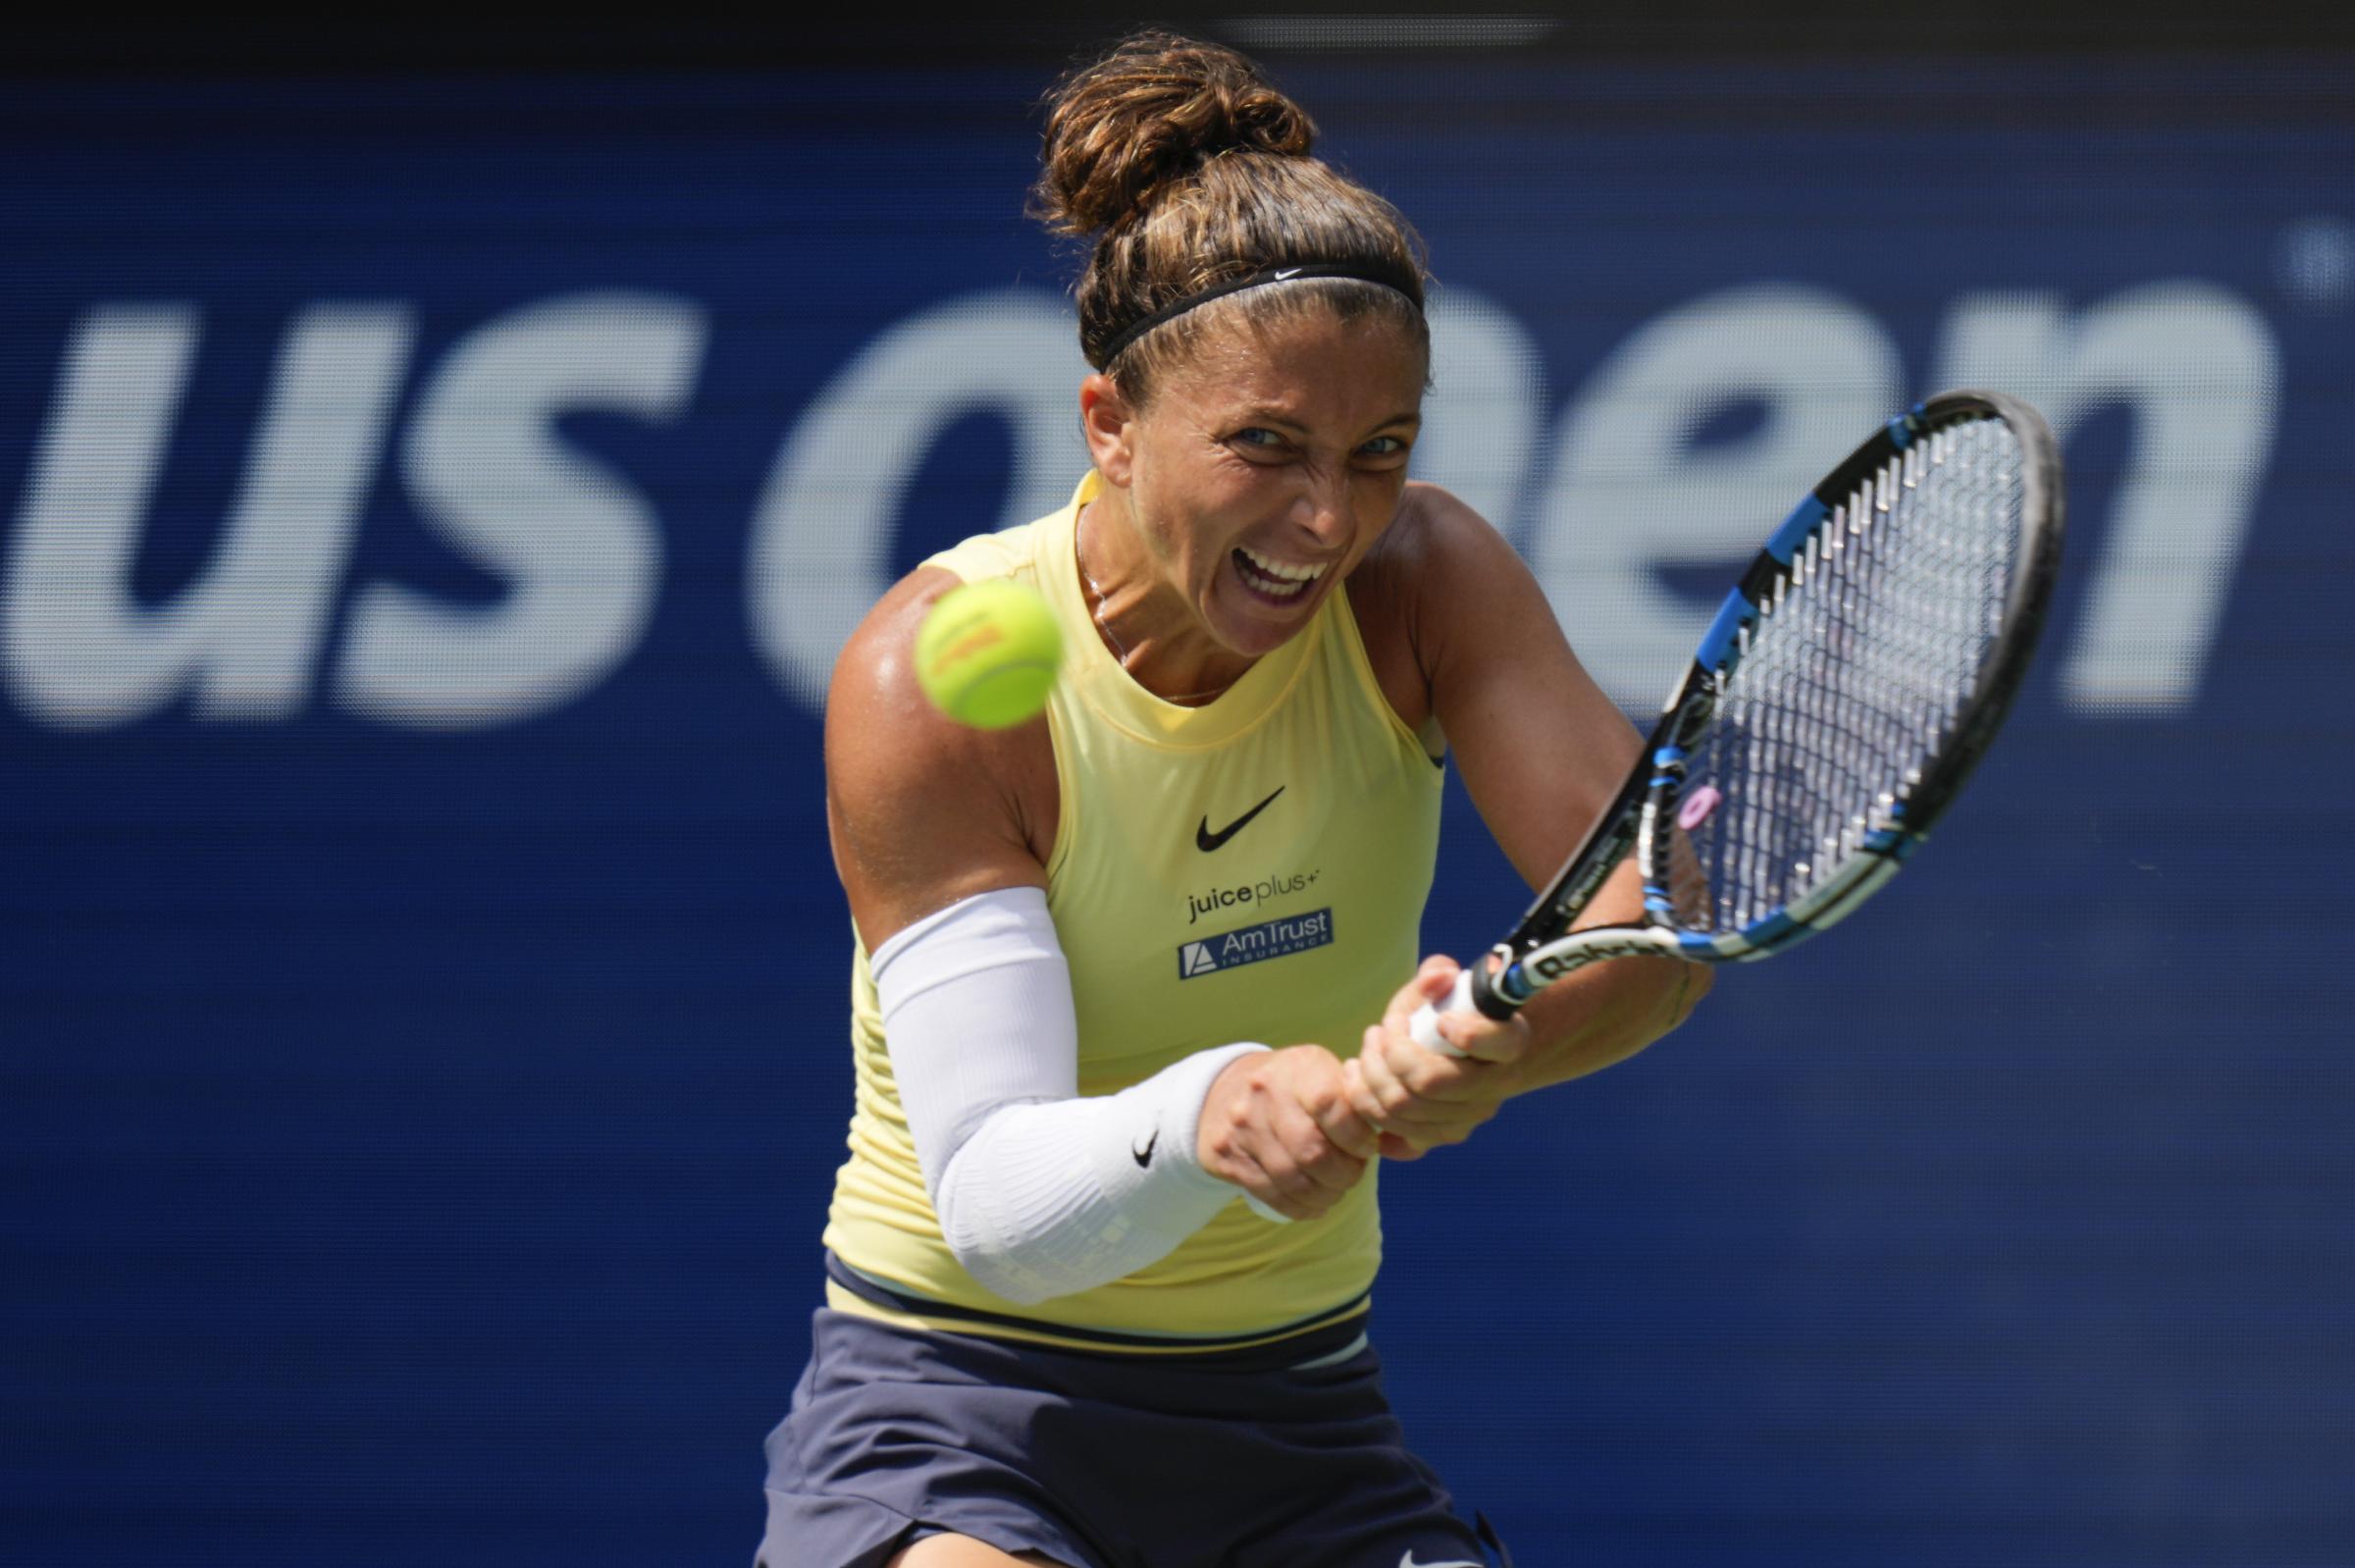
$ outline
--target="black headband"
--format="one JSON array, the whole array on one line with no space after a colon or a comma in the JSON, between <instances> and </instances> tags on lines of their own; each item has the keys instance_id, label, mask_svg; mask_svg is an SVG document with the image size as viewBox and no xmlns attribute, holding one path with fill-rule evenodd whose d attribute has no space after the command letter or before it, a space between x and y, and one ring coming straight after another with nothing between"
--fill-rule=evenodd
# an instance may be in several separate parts
<instances>
[{"instance_id":1,"label":"black headband","mask_svg":"<svg viewBox=\"0 0 2355 1568\"><path fill-rule=\"evenodd\" d=\"M1300 279L1342 278L1374 284L1400 293L1421 310L1420 300L1390 278L1382 277L1365 268L1351 264L1310 263L1265 269L1189 294L1129 324L1112 338L1094 363L1098 371L1107 368L1125 349L1149 331L1177 317L1220 297L1258 287Z\"/></svg>"}]
</instances>

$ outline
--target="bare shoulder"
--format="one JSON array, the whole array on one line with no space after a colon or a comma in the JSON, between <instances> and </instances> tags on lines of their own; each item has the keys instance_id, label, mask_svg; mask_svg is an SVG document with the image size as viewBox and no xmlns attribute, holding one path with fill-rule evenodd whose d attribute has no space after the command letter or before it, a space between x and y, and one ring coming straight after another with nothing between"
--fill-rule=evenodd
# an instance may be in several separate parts
<instances>
[{"instance_id":1,"label":"bare shoulder","mask_svg":"<svg viewBox=\"0 0 2355 1568\"><path fill-rule=\"evenodd\" d=\"M1452 631L1466 620L1477 621L1484 605L1527 603L1537 593L1535 582L1507 540L1474 508L1442 487L1417 481L1407 484L1396 519L1349 579L1350 599L1378 679L1401 719L1419 730L1433 712L1433 683L1442 666Z\"/></svg>"},{"instance_id":2,"label":"bare shoulder","mask_svg":"<svg viewBox=\"0 0 2355 1568\"><path fill-rule=\"evenodd\" d=\"M1504 583L1535 590L1534 578L1504 536L1468 503L1441 487L1415 480L1407 485L1394 522L1349 580L1352 598L1365 597L1402 612L1476 607L1483 594Z\"/></svg>"},{"instance_id":3,"label":"bare shoulder","mask_svg":"<svg viewBox=\"0 0 2355 1568\"><path fill-rule=\"evenodd\" d=\"M1505 539L1470 506L1438 487L1413 485L1394 532L1400 542L1384 566L1392 586L1393 616L1414 653L1419 677L1468 791L1505 853L1534 888L1562 862L1586 823L1601 810L1641 748L1638 734L1579 662L1541 586Z\"/></svg>"},{"instance_id":4,"label":"bare shoulder","mask_svg":"<svg viewBox=\"0 0 2355 1568\"><path fill-rule=\"evenodd\" d=\"M931 706L917 683L912 653L917 630L932 604L960 581L940 568L920 568L892 588L862 622L837 657L824 719L828 817L836 863L862 935L871 947L918 917L967 896L1003 887L1042 885L1055 815L1052 747L1043 718L1003 732L978 730L953 722Z\"/></svg>"}]
</instances>

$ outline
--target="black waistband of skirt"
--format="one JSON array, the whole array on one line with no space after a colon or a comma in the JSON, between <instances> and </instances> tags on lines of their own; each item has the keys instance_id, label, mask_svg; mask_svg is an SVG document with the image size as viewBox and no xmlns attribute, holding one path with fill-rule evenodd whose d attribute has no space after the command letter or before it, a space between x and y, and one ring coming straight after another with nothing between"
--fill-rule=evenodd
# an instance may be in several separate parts
<instances>
[{"instance_id":1,"label":"black waistband of skirt","mask_svg":"<svg viewBox=\"0 0 2355 1568\"><path fill-rule=\"evenodd\" d=\"M1239 1334L1196 1337L1085 1329L945 1302L901 1290L855 1270L828 1249L824 1263L828 1278L850 1294L886 1311L921 1318L949 1333L961 1328L975 1335L1055 1353L1099 1356L1133 1362L1175 1363L1205 1370L1264 1370L1293 1366L1345 1352L1367 1334L1371 1291L1292 1322ZM1013 1337L1017 1334L1048 1336L1052 1344Z\"/></svg>"}]
</instances>

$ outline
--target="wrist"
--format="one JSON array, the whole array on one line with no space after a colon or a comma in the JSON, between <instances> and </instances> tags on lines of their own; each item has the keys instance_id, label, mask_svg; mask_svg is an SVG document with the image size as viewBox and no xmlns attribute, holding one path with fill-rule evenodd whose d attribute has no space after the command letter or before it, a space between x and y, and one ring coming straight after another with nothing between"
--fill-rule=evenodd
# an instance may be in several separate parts
<instances>
[{"instance_id":1,"label":"wrist","mask_svg":"<svg viewBox=\"0 0 2355 1568\"><path fill-rule=\"evenodd\" d=\"M1215 1119L1222 1086L1232 1073L1248 1073L1252 1060L1272 1049L1258 1042L1239 1042L1192 1054L1122 1094L1140 1100L1148 1121L1134 1124L1144 1138L1158 1138L1176 1169L1191 1179L1230 1191L1232 1185L1211 1169L1203 1157L1203 1127ZM1142 1146L1131 1137L1131 1152Z\"/></svg>"}]
</instances>

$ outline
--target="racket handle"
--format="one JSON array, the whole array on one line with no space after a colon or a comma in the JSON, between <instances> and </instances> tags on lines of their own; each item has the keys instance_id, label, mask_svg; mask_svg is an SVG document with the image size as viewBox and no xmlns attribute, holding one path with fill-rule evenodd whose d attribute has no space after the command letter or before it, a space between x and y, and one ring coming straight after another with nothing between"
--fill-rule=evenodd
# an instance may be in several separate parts
<instances>
[{"instance_id":1,"label":"racket handle","mask_svg":"<svg viewBox=\"0 0 2355 1568\"><path fill-rule=\"evenodd\" d=\"M1248 1209L1262 1219L1279 1224L1291 1224L1290 1218L1267 1205L1254 1195L1246 1192L1244 1198Z\"/></svg>"},{"instance_id":2,"label":"racket handle","mask_svg":"<svg viewBox=\"0 0 2355 1568\"><path fill-rule=\"evenodd\" d=\"M1428 1003L1417 1009L1410 1020L1409 1037L1425 1048L1453 1058L1465 1055L1439 1033L1439 1019L1445 1014L1477 1012L1473 999L1474 969L1468 966L1459 972L1453 989L1440 1008Z\"/></svg>"}]
</instances>

